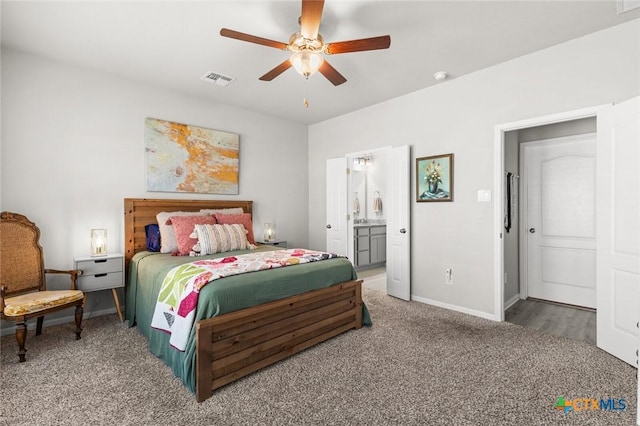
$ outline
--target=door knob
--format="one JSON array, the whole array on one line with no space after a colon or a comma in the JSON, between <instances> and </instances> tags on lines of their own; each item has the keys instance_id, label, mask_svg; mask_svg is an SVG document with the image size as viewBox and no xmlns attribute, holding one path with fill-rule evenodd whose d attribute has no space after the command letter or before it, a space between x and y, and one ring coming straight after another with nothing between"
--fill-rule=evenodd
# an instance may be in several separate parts
<instances>
[{"instance_id":1,"label":"door knob","mask_svg":"<svg viewBox=\"0 0 640 426\"><path fill-rule=\"evenodd\" d=\"M327 230L328 229L331 229L332 228L331 224L330 224L326 225Z\"/></svg>"},{"instance_id":2,"label":"door knob","mask_svg":"<svg viewBox=\"0 0 640 426\"><path fill-rule=\"evenodd\" d=\"M535 234L535 228L531 228L530 227L529 232L533 234L534 232Z\"/></svg>"},{"instance_id":3,"label":"door knob","mask_svg":"<svg viewBox=\"0 0 640 426\"><path fill-rule=\"evenodd\" d=\"M399 232L403 234L406 233L406 229L405 228L401 228Z\"/></svg>"}]
</instances>

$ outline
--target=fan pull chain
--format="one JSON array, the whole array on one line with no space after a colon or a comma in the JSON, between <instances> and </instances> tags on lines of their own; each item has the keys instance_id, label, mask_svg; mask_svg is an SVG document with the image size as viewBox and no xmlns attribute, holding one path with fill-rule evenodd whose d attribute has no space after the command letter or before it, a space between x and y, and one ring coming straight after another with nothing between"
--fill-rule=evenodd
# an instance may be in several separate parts
<instances>
[{"instance_id":1,"label":"fan pull chain","mask_svg":"<svg viewBox=\"0 0 640 426\"><path fill-rule=\"evenodd\" d=\"M308 76L305 80L304 85L304 91L303 104L305 108L307 108L309 107L309 103L307 95L308 93L307 86Z\"/></svg>"}]
</instances>

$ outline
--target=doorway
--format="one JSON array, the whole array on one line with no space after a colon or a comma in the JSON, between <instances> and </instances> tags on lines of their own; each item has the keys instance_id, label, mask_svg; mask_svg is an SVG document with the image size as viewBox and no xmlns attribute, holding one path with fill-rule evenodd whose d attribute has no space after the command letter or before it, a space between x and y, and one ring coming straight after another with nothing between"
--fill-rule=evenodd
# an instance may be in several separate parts
<instances>
[{"instance_id":1,"label":"doorway","mask_svg":"<svg viewBox=\"0 0 640 426\"><path fill-rule=\"evenodd\" d=\"M498 193L494 200L496 211L501 214L496 216L495 227L496 231L495 248L496 259L495 278L495 320L504 321L505 310L516 303L523 294L526 298L526 289L521 293L523 282L522 277L526 271L522 266L527 262L520 259L523 253L522 246L524 232L528 232L522 219L522 183L520 179L521 166L520 153L521 145L528 142L558 138L579 134L592 133L596 132L596 116L604 107L596 107L511 123L496 127L496 164L501 165L496 169L495 184ZM511 181L511 194L508 193L507 178ZM510 195L510 200L505 199Z\"/></svg>"},{"instance_id":2,"label":"doorway","mask_svg":"<svg viewBox=\"0 0 640 426\"><path fill-rule=\"evenodd\" d=\"M529 297L574 305L595 308L595 225L594 221L595 201L594 181L595 169L595 144L596 118L591 117L515 129L504 133L504 221L503 225L504 281L504 310L521 300Z\"/></svg>"},{"instance_id":3,"label":"doorway","mask_svg":"<svg viewBox=\"0 0 640 426\"><path fill-rule=\"evenodd\" d=\"M387 214L386 201L383 205L383 199L388 194L387 187L387 180L389 149L354 153L347 156L347 166L350 170L347 181L350 228L353 235L348 238L353 244L349 243L348 252L349 256L357 270L362 271L373 269L384 269L386 265L386 234Z\"/></svg>"},{"instance_id":4,"label":"doorway","mask_svg":"<svg viewBox=\"0 0 640 426\"><path fill-rule=\"evenodd\" d=\"M587 342L595 335L595 313L579 307L595 308L595 193L593 182L595 174L595 141L596 117L578 119L517 129L505 134L505 201L504 242L505 320L519 325L569 337L581 336ZM573 323L573 330L567 327Z\"/></svg>"},{"instance_id":5,"label":"doorway","mask_svg":"<svg viewBox=\"0 0 640 426\"><path fill-rule=\"evenodd\" d=\"M347 166L349 170L347 182L347 188L349 196L348 205L350 207L349 218L348 255L355 267L359 278L364 280L363 285L368 288L386 292L386 265L387 213L386 204L382 199L388 194L387 187L387 175L389 171L388 159L390 150L384 149L358 152L347 155Z\"/></svg>"},{"instance_id":6,"label":"doorway","mask_svg":"<svg viewBox=\"0 0 640 426\"><path fill-rule=\"evenodd\" d=\"M386 294L405 300L410 300L410 186L410 146L404 145L348 154L344 157L327 160L327 249L338 254L343 254L353 262L357 270L383 266L386 274L380 273L382 281L386 281ZM355 174L352 169L355 161L359 167L380 168L379 172L365 179L361 186L352 179Z\"/></svg>"}]
</instances>

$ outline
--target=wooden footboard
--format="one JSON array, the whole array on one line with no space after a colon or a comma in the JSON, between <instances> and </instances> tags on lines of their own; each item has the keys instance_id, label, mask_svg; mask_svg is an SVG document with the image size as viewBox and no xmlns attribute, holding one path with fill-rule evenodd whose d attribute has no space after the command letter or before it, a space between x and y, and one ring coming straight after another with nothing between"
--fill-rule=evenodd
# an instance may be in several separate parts
<instances>
[{"instance_id":1,"label":"wooden footboard","mask_svg":"<svg viewBox=\"0 0 640 426\"><path fill-rule=\"evenodd\" d=\"M198 321L196 331L196 401L201 402L210 397L214 390L256 371L353 328L362 328L362 311L361 280L351 281L223 315Z\"/></svg>"}]
</instances>

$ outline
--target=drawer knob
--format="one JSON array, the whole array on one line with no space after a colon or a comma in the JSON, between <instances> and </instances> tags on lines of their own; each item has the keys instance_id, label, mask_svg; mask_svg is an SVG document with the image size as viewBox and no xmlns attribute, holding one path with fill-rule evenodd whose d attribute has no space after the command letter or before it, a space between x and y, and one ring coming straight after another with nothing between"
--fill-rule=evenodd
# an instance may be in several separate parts
<instances>
[{"instance_id":1,"label":"drawer knob","mask_svg":"<svg viewBox=\"0 0 640 426\"><path fill-rule=\"evenodd\" d=\"M103 277L109 275L106 273L102 273L100 274L96 274L95 277Z\"/></svg>"}]
</instances>

